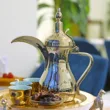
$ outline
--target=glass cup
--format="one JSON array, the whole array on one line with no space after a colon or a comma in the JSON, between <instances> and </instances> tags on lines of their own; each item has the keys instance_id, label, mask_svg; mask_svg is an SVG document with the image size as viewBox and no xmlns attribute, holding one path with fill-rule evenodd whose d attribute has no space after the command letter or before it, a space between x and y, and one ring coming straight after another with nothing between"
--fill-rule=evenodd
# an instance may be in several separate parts
<instances>
[{"instance_id":1,"label":"glass cup","mask_svg":"<svg viewBox=\"0 0 110 110\"><path fill-rule=\"evenodd\" d=\"M32 82L32 91L31 95L35 95L33 94L37 93L41 91L41 85L39 83L40 78L25 78L24 81L28 81Z\"/></svg>"},{"instance_id":2,"label":"glass cup","mask_svg":"<svg viewBox=\"0 0 110 110\"><path fill-rule=\"evenodd\" d=\"M31 91L32 87L31 86L21 85L17 85L15 86L9 86L9 92L10 98L12 102L12 105L19 106L29 105L30 103Z\"/></svg>"}]
</instances>

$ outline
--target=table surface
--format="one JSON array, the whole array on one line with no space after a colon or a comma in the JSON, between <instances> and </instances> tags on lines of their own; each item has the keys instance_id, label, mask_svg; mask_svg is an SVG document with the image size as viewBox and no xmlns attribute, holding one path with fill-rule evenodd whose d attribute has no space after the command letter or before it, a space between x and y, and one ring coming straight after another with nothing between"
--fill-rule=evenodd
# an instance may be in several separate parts
<instances>
[{"instance_id":1,"label":"table surface","mask_svg":"<svg viewBox=\"0 0 110 110\"><path fill-rule=\"evenodd\" d=\"M0 90L3 90L9 88L5 86L0 86Z\"/></svg>"}]
</instances>

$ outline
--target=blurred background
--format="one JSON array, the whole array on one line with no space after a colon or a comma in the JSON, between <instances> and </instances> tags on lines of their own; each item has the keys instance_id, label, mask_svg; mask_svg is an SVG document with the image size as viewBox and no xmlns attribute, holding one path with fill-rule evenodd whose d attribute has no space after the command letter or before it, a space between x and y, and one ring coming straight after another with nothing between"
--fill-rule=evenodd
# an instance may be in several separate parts
<instances>
[{"instance_id":1,"label":"blurred background","mask_svg":"<svg viewBox=\"0 0 110 110\"><path fill-rule=\"evenodd\" d=\"M104 45L104 41L110 39L110 0L15 0L0 0L0 57L5 56L8 62L7 71L10 71L17 76L25 77L29 77L35 70L39 65L41 62L42 58L39 51L36 52L36 49L31 46L27 44L19 43L11 44L10 42L15 38L22 35L28 35L35 36L41 40L43 43L54 31L54 26L56 9L60 7L63 14L63 18L62 19L64 26L64 31L69 28L68 34L74 38L83 38L96 47L96 49L100 52L102 57L107 58L108 58L108 56Z\"/></svg>"},{"instance_id":2,"label":"blurred background","mask_svg":"<svg viewBox=\"0 0 110 110\"><path fill-rule=\"evenodd\" d=\"M52 29L53 31L53 21L55 21L55 18L54 18L56 11L57 8L60 7L62 11L63 15L62 21L63 21L64 25L64 29L65 31L68 27L70 30L68 33L72 35L70 36L81 36L88 39L91 38L89 39L96 38L94 39L101 38L109 38L110 34L109 28L110 22L110 0L96 0L98 1L92 0L83 0L85 1L79 0L58 0L49 0L51 1L45 0L38 0L37 11L37 24L39 36L41 35L43 38L41 39L46 38L42 36L48 35L49 32L51 34ZM46 30L45 29L45 28L48 24L48 30ZM44 30L46 31L42 32L39 32L43 30Z\"/></svg>"}]
</instances>

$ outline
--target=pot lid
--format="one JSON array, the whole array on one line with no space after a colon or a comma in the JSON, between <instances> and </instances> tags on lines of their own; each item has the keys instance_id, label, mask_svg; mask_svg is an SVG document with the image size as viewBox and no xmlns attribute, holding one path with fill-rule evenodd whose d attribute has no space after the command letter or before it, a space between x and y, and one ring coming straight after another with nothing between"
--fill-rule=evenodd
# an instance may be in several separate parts
<instances>
[{"instance_id":1,"label":"pot lid","mask_svg":"<svg viewBox=\"0 0 110 110\"><path fill-rule=\"evenodd\" d=\"M62 14L60 10L60 8L59 8L56 14L56 20L55 27L55 31L53 35L52 35L46 40L45 45L49 47L74 47L75 45L75 43L72 39L72 38L67 35L63 32L63 23L61 22Z\"/></svg>"}]
</instances>

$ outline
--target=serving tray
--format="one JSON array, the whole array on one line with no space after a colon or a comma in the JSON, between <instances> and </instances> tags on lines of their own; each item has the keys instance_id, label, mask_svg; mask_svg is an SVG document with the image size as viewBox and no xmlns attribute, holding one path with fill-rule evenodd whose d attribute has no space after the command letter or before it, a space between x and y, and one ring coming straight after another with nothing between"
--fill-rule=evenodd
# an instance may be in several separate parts
<instances>
[{"instance_id":1,"label":"serving tray","mask_svg":"<svg viewBox=\"0 0 110 110\"><path fill-rule=\"evenodd\" d=\"M84 110L82 109L86 110L90 110L89 109L92 105L95 98L95 97L90 94L86 92L80 91L80 93L84 95L85 97L86 95L86 100L80 103L74 104L73 103L73 102L64 103L54 106L45 106L37 105L37 103L35 107L35 103L33 108L33 105L29 106L30 107L24 106L15 106L17 107L13 106L11 108L11 110L27 110L25 109L30 110L37 110L35 109L39 110L43 110L41 109L46 110L59 110L57 109L64 110ZM9 90L7 89L5 90L1 90L0 93L0 101L2 98L6 98L8 102L8 105L11 106L11 103L9 94ZM0 102L0 109L2 109L3 108ZM77 96L77 100L78 98L80 96Z\"/></svg>"}]
</instances>

